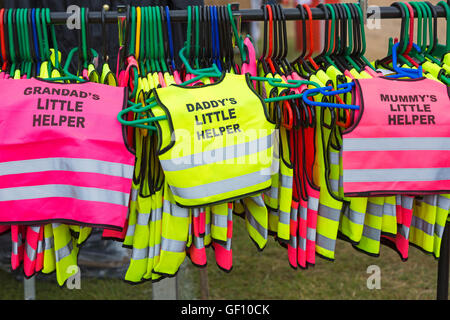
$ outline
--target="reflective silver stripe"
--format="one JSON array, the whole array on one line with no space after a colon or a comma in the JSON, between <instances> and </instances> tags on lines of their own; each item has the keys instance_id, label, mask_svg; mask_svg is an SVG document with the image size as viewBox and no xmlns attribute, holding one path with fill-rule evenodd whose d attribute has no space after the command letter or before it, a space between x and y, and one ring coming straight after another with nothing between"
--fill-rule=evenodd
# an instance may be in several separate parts
<instances>
[{"instance_id":1,"label":"reflective silver stripe","mask_svg":"<svg viewBox=\"0 0 450 320\"><path fill-rule=\"evenodd\" d=\"M208 224L205 224L205 235L210 235L211 231L211 227L210 223L206 223Z\"/></svg>"},{"instance_id":2,"label":"reflective silver stripe","mask_svg":"<svg viewBox=\"0 0 450 320\"><path fill-rule=\"evenodd\" d=\"M333 179L328 179L331 189L334 192L338 192L339 190L339 180Z\"/></svg>"},{"instance_id":3,"label":"reflective silver stripe","mask_svg":"<svg viewBox=\"0 0 450 320\"><path fill-rule=\"evenodd\" d=\"M219 215L219 214L212 213L211 216L212 221L211 222L214 226L223 228L227 228L227 216L223 215Z\"/></svg>"},{"instance_id":4,"label":"reflective silver stripe","mask_svg":"<svg viewBox=\"0 0 450 320\"><path fill-rule=\"evenodd\" d=\"M131 201L137 201L138 195L139 190L134 188L132 188L131 191L130 195L131 199Z\"/></svg>"},{"instance_id":5,"label":"reflective silver stripe","mask_svg":"<svg viewBox=\"0 0 450 320\"><path fill-rule=\"evenodd\" d=\"M161 220L162 216L162 207L159 207L157 208L152 211L151 218L150 218L152 222L154 222L160 220Z\"/></svg>"},{"instance_id":6,"label":"reflective silver stripe","mask_svg":"<svg viewBox=\"0 0 450 320\"><path fill-rule=\"evenodd\" d=\"M28 260L34 261L36 257L36 250L31 247L27 242L25 246L27 257L30 259Z\"/></svg>"},{"instance_id":7,"label":"reflective silver stripe","mask_svg":"<svg viewBox=\"0 0 450 320\"><path fill-rule=\"evenodd\" d=\"M423 198L423 202L431 206L437 206L438 196L439 195L425 195Z\"/></svg>"},{"instance_id":8,"label":"reflective silver stripe","mask_svg":"<svg viewBox=\"0 0 450 320\"><path fill-rule=\"evenodd\" d=\"M263 239L267 239L268 237L268 230L261 225L253 216L247 209L246 212L246 217L249 224L260 234Z\"/></svg>"},{"instance_id":9,"label":"reflective silver stripe","mask_svg":"<svg viewBox=\"0 0 450 320\"><path fill-rule=\"evenodd\" d=\"M51 236L47 238L44 238L44 250L50 250L54 248L54 238L55 237Z\"/></svg>"},{"instance_id":10,"label":"reflective silver stripe","mask_svg":"<svg viewBox=\"0 0 450 320\"><path fill-rule=\"evenodd\" d=\"M413 208L414 197L405 196L401 196L401 204L402 208L404 208L410 210Z\"/></svg>"},{"instance_id":11,"label":"reflective silver stripe","mask_svg":"<svg viewBox=\"0 0 450 320\"><path fill-rule=\"evenodd\" d=\"M380 241L381 231L380 229L377 229L367 225L364 225L362 236L371 239L375 241Z\"/></svg>"},{"instance_id":12,"label":"reflective silver stripe","mask_svg":"<svg viewBox=\"0 0 450 320\"><path fill-rule=\"evenodd\" d=\"M386 201L383 206L383 215L392 216L396 217L396 205L390 203L386 203Z\"/></svg>"},{"instance_id":13,"label":"reflective silver stripe","mask_svg":"<svg viewBox=\"0 0 450 320\"><path fill-rule=\"evenodd\" d=\"M253 197L251 197L251 198L255 204L259 206L260 207L265 207L265 204L263 199L261 195Z\"/></svg>"},{"instance_id":14,"label":"reflective silver stripe","mask_svg":"<svg viewBox=\"0 0 450 320\"><path fill-rule=\"evenodd\" d=\"M307 231L307 237L306 235L307 240L309 240L315 242L316 240L316 229L310 228L308 226Z\"/></svg>"},{"instance_id":15,"label":"reflective silver stripe","mask_svg":"<svg viewBox=\"0 0 450 320\"><path fill-rule=\"evenodd\" d=\"M139 225L144 226L148 226L150 215L150 213L144 213L138 212L137 215L137 219L136 223Z\"/></svg>"},{"instance_id":16,"label":"reflective silver stripe","mask_svg":"<svg viewBox=\"0 0 450 320\"><path fill-rule=\"evenodd\" d=\"M279 211L277 210L271 210L269 209L268 211L269 215L275 216L278 217L279 215Z\"/></svg>"},{"instance_id":17,"label":"reflective silver stripe","mask_svg":"<svg viewBox=\"0 0 450 320\"><path fill-rule=\"evenodd\" d=\"M204 248L204 243L203 238L198 237L194 236L193 235L194 244L197 249L200 249Z\"/></svg>"},{"instance_id":18,"label":"reflective silver stripe","mask_svg":"<svg viewBox=\"0 0 450 320\"><path fill-rule=\"evenodd\" d=\"M402 196L400 195L396 195L396 205L400 205L401 207L401 204Z\"/></svg>"},{"instance_id":19,"label":"reflective silver stripe","mask_svg":"<svg viewBox=\"0 0 450 320\"><path fill-rule=\"evenodd\" d=\"M130 237L134 236L135 230L135 224L129 224L127 229L126 236L126 237Z\"/></svg>"},{"instance_id":20,"label":"reflective silver stripe","mask_svg":"<svg viewBox=\"0 0 450 320\"><path fill-rule=\"evenodd\" d=\"M291 207L290 218L291 220L296 221L297 221L297 215L298 209L292 208Z\"/></svg>"},{"instance_id":21,"label":"reflective silver stripe","mask_svg":"<svg viewBox=\"0 0 450 320\"><path fill-rule=\"evenodd\" d=\"M72 240L69 240L68 244L65 246L57 250L55 250L55 261L58 262L62 260L64 258L70 255L73 249L73 247Z\"/></svg>"},{"instance_id":22,"label":"reflective silver stripe","mask_svg":"<svg viewBox=\"0 0 450 320\"><path fill-rule=\"evenodd\" d=\"M329 207L323 204L319 203L318 215L325 218L335 221L339 221L340 217L340 210L332 208Z\"/></svg>"},{"instance_id":23,"label":"reflective silver stripe","mask_svg":"<svg viewBox=\"0 0 450 320\"><path fill-rule=\"evenodd\" d=\"M274 199L278 199L278 189L277 187L271 186L268 192L265 192L265 194L267 194L270 198Z\"/></svg>"},{"instance_id":24,"label":"reflective silver stripe","mask_svg":"<svg viewBox=\"0 0 450 320\"><path fill-rule=\"evenodd\" d=\"M148 248L148 258L150 259L154 258L154 257L159 255L160 248L160 244L155 244L155 245Z\"/></svg>"},{"instance_id":25,"label":"reflective silver stripe","mask_svg":"<svg viewBox=\"0 0 450 320\"><path fill-rule=\"evenodd\" d=\"M52 229L55 229L61 226L61 223L52 223Z\"/></svg>"},{"instance_id":26,"label":"reflective silver stripe","mask_svg":"<svg viewBox=\"0 0 450 320\"><path fill-rule=\"evenodd\" d=\"M40 226L32 226L28 227L31 228L33 232L38 233L40 232Z\"/></svg>"},{"instance_id":27,"label":"reflective silver stripe","mask_svg":"<svg viewBox=\"0 0 450 320\"><path fill-rule=\"evenodd\" d=\"M343 189L344 179L343 181L343 177L341 174L339 177L338 185L339 189Z\"/></svg>"},{"instance_id":28,"label":"reflective silver stripe","mask_svg":"<svg viewBox=\"0 0 450 320\"><path fill-rule=\"evenodd\" d=\"M439 195L438 202L437 204L439 208L445 211L448 211L450 208L450 199L441 195Z\"/></svg>"},{"instance_id":29,"label":"reflective silver stripe","mask_svg":"<svg viewBox=\"0 0 450 320\"><path fill-rule=\"evenodd\" d=\"M409 234L410 228L404 225L398 225L398 230L401 235L406 239L409 239Z\"/></svg>"},{"instance_id":30,"label":"reflective silver stripe","mask_svg":"<svg viewBox=\"0 0 450 320\"><path fill-rule=\"evenodd\" d=\"M297 248L297 237L295 236L290 235L289 244L292 248Z\"/></svg>"},{"instance_id":31,"label":"reflective silver stripe","mask_svg":"<svg viewBox=\"0 0 450 320\"><path fill-rule=\"evenodd\" d=\"M44 249L43 245L43 241L41 240L38 241L38 242L36 251L38 255L39 254L42 253Z\"/></svg>"},{"instance_id":32,"label":"reflective silver stripe","mask_svg":"<svg viewBox=\"0 0 450 320\"><path fill-rule=\"evenodd\" d=\"M21 246L16 242L12 242L12 254L17 255L18 255L18 248Z\"/></svg>"},{"instance_id":33,"label":"reflective silver stripe","mask_svg":"<svg viewBox=\"0 0 450 320\"><path fill-rule=\"evenodd\" d=\"M368 200L367 207L367 213L373 216L380 217L382 217L383 209L383 205L373 203L369 201Z\"/></svg>"},{"instance_id":34,"label":"reflective silver stripe","mask_svg":"<svg viewBox=\"0 0 450 320\"><path fill-rule=\"evenodd\" d=\"M319 206L319 199L317 198L309 197L308 200L308 209L315 211L317 211Z\"/></svg>"},{"instance_id":35,"label":"reflective silver stripe","mask_svg":"<svg viewBox=\"0 0 450 320\"><path fill-rule=\"evenodd\" d=\"M271 148L273 144L274 133L260 138L256 140L207 151L202 152L178 158L174 158L160 161L164 171L179 171L188 169L217 162L219 162L257 153Z\"/></svg>"},{"instance_id":36,"label":"reflective silver stripe","mask_svg":"<svg viewBox=\"0 0 450 320\"><path fill-rule=\"evenodd\" d=\"M229 239L231 238L227 239L225 247L225 249L229 251L230 249L231 251L231 239Z\"/></svg>"},{"instance_id":37,"label":"reflective silver stripe","mask_svg":"<svg viewBox=\"0 0 450 320\"><path fill-rule=\"evenodd\" d=\"M217 195L246 188L262 183L272 180L270 175L263 175L258 171L252 173L228 179L219 181L212 182L207 184L190 187L182 188L184 187L178 187L170 186L172 191L175 195L185 199L198 199L206 197L211 196Z\"/></svg>"},{"instance_id":38,"label":"reflective silver stripe","mask_svg":"<svg viewBox=\"0 0 450 320\"><path fill-rule=\"evenodd\" d=\"M189 216L189 209L180 207L177 205L173 203L172 203L166 199L164 199L163 206L164 212L168 213L172 216L175 217L184 218L188 218Z\"/></svg>"},{"instance_id":39,"label":"reflective silver stripe","mask_svg":"<svg viewBox=\"0 0 450 320\"><path fill-rule=\"evenodd\" d=\"M416 216L414 216L412 217L411 226L416 228L431 236L433 236L434 229L434 225L429 223L422 219Z\"/></svg>"},{"instance_id":40,"label":"reflective silver stripe","mask_svg":"<svg viewBox=\"0 0 450 320\"><path fill-rule=\"evenodd\" d=\"M22 234L20 233L18 233L18 239L16 243L16 241L12 241L12 253L17 255L18 253L18 249L22 244Z\"/></svg>"},{"instance_id":41,"label":"reflective silver stripe","mask_svg":"<svg viewBox=\"0 0 450 320\"><path fill-rule=\"evenodd\" d=\"M318 233L317 232L316 245L322 248L330 251L334 251L335 249L336 240L331 239Z\"/></svg>"},{"instance_id":42,"label":"reflective silver stripe","mask_svg":"<svg viewBox=\"0 0 450 320\"><path fill-rule=\"evenodd\" d=\"M435 138L425 137L410 137L406 138L347 138L343 140L343 151L383 151L424 150L433 150L446 151L450 150L450 138L442 137Z\"/></svg>"},{"instance_id":43,"label":"reflective silver stripe","mask_svg":"<svg viewBox=\"0 0 450 320\"><path fill-rule=\"evenodd\" d=\"M131 259L134 260L138 260L147 259L148 257L148 251L149 253L148 247L144 248L139 248L133 247L132 252Z\"/></svg>"},{"instance_id":44,"label":"reflective silver stripe","mask_svg":"<svg viewBox=\"0 0 450 320\"><path fill-rule=\"evenodd\" d=\"M358 169L344 170L344 182L394 182L401 181L405 182L416 181L427 181L450 180L450 168L409 168L405 169Z\"/></svg>"},{"instance_id":45,"label":"reflective silver stripe","mask_svg":"<svg viewBox=\"0 0 450 320\"><path fill-rule=\"evenodd\" d=\"M293 183L293 178L292 176L288 176L281 174L281 187L289 189L292 189Z\"/></svg>"},{"instance_id":46,"label":"reflective silver stripe","mask_svg":"<svg viewBox=\"0 0 450 320\"><path fill-rule=\"evenodd\" d=\"M279 223L285 224L288 225L290 224L290 213L285 212L281 210L279 212Z\"/></svg>"},{"instance_id":47,"label":"reflective silver stripe","mask_svg":"<svg viewBox=\"0 0 450 320\"><path fill-rule=\"evenodd\" d=\"M337 165L339 165L339 153L337 152L330 152L329 154L329 158L330 164Z\"/></svg>"},{"instance_id":48,"label":"reflective silver stripe","mask_svg":"<svg viewBox=\"0 0 450 320\"><path fill-rule=\"evenodd\" d=\"M435 227L434 232L438 238L442 238L445 227L438 224L435 224L434 229Z\"/></svg>"},{"instance_id":49,"label":"reflective silver stripe","mask_svg":"<svg viewBox=\"0 0 450 320\"><path fill-rule=\"evenodd\" d=\"M184 241L169 239L162 237L161 238L161 250L164 251L181 253L185 251L186 243L186 241Z\"/></svg>"},{"instance_id":50,"label":"reflective silver stripe","mask_svg":"<svg viewBox=\"0 0 450 320\"><path fill-rule=\"evenodd\" d=\"M345 210L344 215L353 223L359 225L363 225L364 223L365 217L365 213L361 213L356 211L352 209L348 209L350 210Z\"/></svg>"},{"instance_id":51,"label":"reflective silver stripe","mask_svg":"<svg viewBox=\"0 0 450 320\"><path fill-rule=\"evenodd\" d=\"M307 208L305 207L300 206L298 212L299 210L300 216L300 218L304 220L307 220Z\"/></svg>"},{"instance_id":52,"label":"reflective silver stripe","mask_svg":"<svg viewBox=\"0 0 450 320\"><path fill-rule=\"evenodd\" d=\"M200 210L197 208L193 208L192 211L192 216L195 218L199 217L200 214Z\"/></svg>"},{"instance_id":53,"label":"reflective silver stripe","mask_svg":"<svg viewBox=\"0 0 450 320\"><path fill-rule=\"evenodd\" d=\"M122 192L90 187L82 187L70 185L61 185L52 184L48 185L42 185L22 187L16 187L0 189L0 201L26 200L31 199L38 199L54 197L59 197L72 198L80 200L101 202L126 206L128 205L129 194Z\"/></svg>"},{"instance_id":54,"label":"reflective silver stripe","mask_svg":"<svg viewBox=\"0 0 450 320\"><path fill-rule=\"evenodd\" d=\"M301 237L300 236L298 240L299 249L304 250L306 250L306 239Z\"/></svg>"},{"instance_id":55,"label":"reflective silver stripe","mask_svg":"<svg viewBox=\"0 0 450 320\"><path fill-rule=\"evenodd\" d=\"M62 171L81 172L94 173L127 178L131 178L133 174L134 166L118 163L91 159L73 158L40 158L42 159L37 159L14 161L0 163L0 176L3 175L17 174L50 171Z\"/></svg>"}]
</instances>

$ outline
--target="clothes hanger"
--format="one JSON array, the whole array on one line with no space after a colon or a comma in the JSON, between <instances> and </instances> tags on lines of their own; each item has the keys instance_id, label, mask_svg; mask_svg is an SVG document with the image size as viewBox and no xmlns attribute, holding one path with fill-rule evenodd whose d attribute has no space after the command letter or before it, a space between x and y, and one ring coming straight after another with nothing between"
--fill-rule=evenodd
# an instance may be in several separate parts
<instances>
[{"instance_id":1,"label":"clothes hanger","mask_svg":"<svg viewBox=\"0 0 450 320\"><path fill-rule=\"evenodd\" d=\"M265 75L269 74L270 73L268 65L266 61L267 46L267 42L268 30L267 31L268 25L267 27L268 21L268 11L266 6L262 6L261 8L263 11L264 15L263 36L263 48L260 56L257 62L257 69L259 70L260 66L261 67Z\"/></svg>"},{"instance_id":2,"label":"clothes hanger","mask_svg":"<svg viewBox=\"0 0 450 320\"><path fill-rule=\"evenodd\" d=\"M174 57L173 41L172 34L172 29L170 17L169 7L167 6L165 6L165 10L167 25L166 23L167 29L168 39L169 49L169 53L168 58L170 59L170 63L169 63L171 66L173 71L177 70Z\"/></svg>"}]
</instances>

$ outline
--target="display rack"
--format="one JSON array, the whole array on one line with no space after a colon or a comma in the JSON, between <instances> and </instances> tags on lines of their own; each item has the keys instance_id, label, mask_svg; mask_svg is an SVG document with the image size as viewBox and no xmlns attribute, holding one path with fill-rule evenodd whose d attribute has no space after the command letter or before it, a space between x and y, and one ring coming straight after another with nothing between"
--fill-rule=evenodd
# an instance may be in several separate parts
<instances>
[{"instance_id":1,"label":"display rack","mask_svg":"<svg viewBox=\"0 0 450 320\"><path fill-rule=\"evenodd\" d=\"M449 276L450 244L450 239L449 222L447 222L442 240L440 258L438 262L437 300L448 300ZM264 21L264 14L262 9L239 9L239 3L233 3L232 8L234 16L239 17L243 22L256 21ZM165 299L176 299L178 295L177 292L177 282L170 278L161 281L158 286L154 286L154 290L160 290ZM399 8L391 6L379 7L379 19L397 19L402 18L402 14ZM104 17L106 23L117 23L118 19L126 17L125 16L127 6L118 6L118 11L106 11ZM65 24L72 14L69 12L51 12L50 17L52 24ZM170 10L170 18L172 22L186 22L188 15L187 10ZM283 8L283 12L286 20L301 20L301 15L299 10L295 8ZM88 16L88 20L90 24L101 23L102 12L98 11L89 11ZM312 18L315 20L321 20L325 19L325 12L320 8L311 8ZM34 294L30 292L30 286L34 286L34 281L24 281L26 296L33 299ZM433 6L438 18L446 18L446 13L442 6ZM153 298L158 297L158 293L153 292ZM367 2L361 1L364 5L367 9ZM366 18L370 18L371 15L366 12ZM414 9L414 16L417 17L417 13Z\"/></svg>"}]
</instances>

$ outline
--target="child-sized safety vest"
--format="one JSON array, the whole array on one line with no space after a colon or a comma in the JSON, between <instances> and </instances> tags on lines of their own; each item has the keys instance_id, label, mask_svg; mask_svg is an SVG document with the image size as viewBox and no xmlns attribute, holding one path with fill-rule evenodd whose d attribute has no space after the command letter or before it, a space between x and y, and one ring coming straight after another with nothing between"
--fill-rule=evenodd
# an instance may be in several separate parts
<instances>
[{"instance_id":1,"label":"child-sized safety vest","mask_svg":"<svg viewBox=\"0 0 450 320\"><path fill-rule=\"evenodd\" d=\"M94 83L65 84L32 79L0 80L0 93L2 93L2 103L0 107L0 138L2 142L0 146L0 221L13 223L46 221L51 222L74 222L81 225L105 227L121 231L126 217L133 173L134 155L129 151L124 143L121 124L117 120L117 115L127 101L125 89Z\"/></svg>"},{"instance_id":2,"label":"child-sized safety vest","mask_svg":"<svg viewBox=\"0 0 450 320\"><path fill-rule=\"evenodd\" d=\"M186 87L175 85L157 89L153 91L159 106L152 109L154 116L167 115L168 119L157 123L160 138L159 157L166 178L177 204L184 207L197 207L223 203L258 193L270 187L271 181L270 169L272 161L274 130L274 124L269 121L265 104L253 89L248 76L226 73L214 83L195 87Z\"/></svg>"},{"instance_id":3,"label":"child-sized safety vest","mask_svg":"<svg viewBox=\"0 0 450 320\"><path fill-rule=\"evenodd\" d=\"M354 94L359 96L361 109L356 113L355 124L343 134L343 184L345 196L358 196L400 194L446 193L450 190L450 111L449 89L441 83L428 79L394 79L383 77L355 80Z\"/></svg>"}]
</instances>

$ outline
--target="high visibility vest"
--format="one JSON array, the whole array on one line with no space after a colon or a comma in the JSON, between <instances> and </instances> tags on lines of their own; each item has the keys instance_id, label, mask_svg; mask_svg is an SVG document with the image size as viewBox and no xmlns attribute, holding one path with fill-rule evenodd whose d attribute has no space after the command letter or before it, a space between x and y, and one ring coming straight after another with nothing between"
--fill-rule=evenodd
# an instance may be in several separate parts
<instances>
[{"instance_id":1,"label":"high visibility vest","mask_svg":"<svg viewBox=\"0 0 450 320\"><path fill-rule=\"evenodd\" d=\"M122 228L126 216L131 184L134 157L124 144L121 127L115 116L122 108L126 100L124 89L93 83L71 84L55 83L33 79L23 79L19 81L4 80L0 82L0 91L9 93L3 102L0 115L2 143L0 147L0 185L0 221L22 222L33 221L73 221L86 226L108 227L118 230Z\"/></svg>"},{"instance_id":2,"label":"high visibility vest","mask_svg":"<svg viewBox=\"0 0 450 320\"><path fill-rule=\"evenodd\" d=\"M298 264L297 261L297 254L298 236L297 238L298 232L298 201L293 200L291 205L290 226L290 237L288 245L287 243L288 259L289 263L292 268L296 269Z\"/></svg>"},{"instance_id":3,"label":"high visibility vest","mask_svg":"<svg viewBox=\"0 0 450 320\"><path fill-rule=\"evenodd\" d=\"M52 223L53 236L54 240L55 265L57 282L61 286L63 286L66 280L70 277L79 272L77 265L77 258L79 249L76 243L76 240L72 238L69 227L67 225L56 223Z\"/></svg>"},{"instance_id":4,"label":"high visibility vest","mask_svg":"<svg viewBox=\"0 0 450 320\"><path fill-rule=\"evenodd\" d=\"M191 207L217 204L259 193L269 187L271 176L267 173L271 165L274 126L267 118L267 112L264 102L252 89L248 76L231 74L227 73L219 80L213 84L195 87L184 87L173 85L153 91L159 105L151 110L154 116L167 115L170 119L156 123L161 141L158 152L159 158L166 178L177 203L182 206ZM183 100L178 99L182 96Z\"/></svg>"},{"instance_id":5,"label":"high visibility vest","mask_svg":"<svg viewBox=\"0 0 450 320\"><path fill-rule=\"evenodd\" d=\"M39 234L36 252L37 256L36 258L35 269L36 272L40 272L43 268L44 258L44 225L41 225Z\"/></svg>"},{"instance_id":6,"label":"high visibility vest","mask_svg":"<svg viewBox=\"0 0 450 320\"><path fill-rule=\"evenodd\" d=\"M354 126L346 130L343 135L343 158L344 192L346 196L377 195L388 195L394 193L412 194L435 193L444 193L450 189L450 166L447 160L450 156L450 115L448 111L450 104L448 88L444 85L428 79L397 80L381 77L370 79L355 80L355 89L353 93L361 108L357 114Z\"/></svg>"},{"instance_id":7,"label":"high visibility vest","mask_svg":"<svg viewBox=\"0 0 450 320\"><path fill-rule=\"evenodd\" d=\"M442 238L449 214L450 206L450 194L442 194L438 196L437 202L436 217L434 231L434 236L433 234L434 240L433 253L436 258L440 258L441 244Z\"/></svg>"},{"instance_id":8,"label":"high visibility vest","mask_svg":"<svg viewBox=\"0 0 450 320\"><path fill-rule=\"evenodd\" d=\"M385 197L368 197L367 209L365 215L363 230L360 242L358 244L354 244L354 247L372 256L379 256L381 233L383 216L383 212Z\"/></svg>"},{"instance_id":9,"label":"high visibility vest","mask_svg":"<svg viewBox=\"0 0 450 320\"><path fill-rule=\"evenodd\" d=\"M414 197L405 195L396 195L396 211L397 229L397 233L395 237L387 235L382 235L383 240L388 240L386 241L382 241L382 243L387 245L397 251L401 257L402 261L406 261L408 259L409 247L409 236L411 223L413 212L413 207Z\"/></svg>"},{"instance_id":10,"label":"high visibility vest","mask_svg":"<svg viewBox=\"0 0 450 320\"><path fill-rule=\"evenodd\" d=\"M38 226L26 226L26 233L24 251L24 262L23 260L24 268L24 273L26 277L30 277L35 274L36 266L37 252L41 226L37 225Z\"/></svg>"},{"instance_id":11,"label":"high visibility vest","mask_svg":"<svg viewBox=\"0 0 450 320\"><path fill-rule=\"evenodd\" d=\"M385 197L383 206L382 221L381 232L385 235L395 236L397 234L397 230L396 207L396 196L388 196L390 197Z\"/></svg>"},{"instance_id":12,"label":"high visibility vest","mask_svg":"<svg viewBox=\"0 0 450 320\"><path fill-rule=\"evenodd\" d=\"M23 260L24 252L24 247L25 247L24 243L26 234L25 233L25 226L21 225L11 225L11 238L12 244L11 259L11 264L12 270L14 270L18 268L21 264Z\"/></svg>"},{"instance_id":13,"label":"high visibility vest","mask_svg":"<svg viewBox=\"0 0 450 320\"><path fill-rule=\"evenodd\" d=\"M305 270L307 266L306 259L306 254L307 247L306 249L307 237L307 218L308 204L307 200L300 198L299 202L298 211L298 233L297 256L297 262L299 267Z\"/></svg>"},{"instance_id":14,"label":"high visibility vest","mask_svg":"<svg viewBox=\"0 0 450 320\"><path fill-rule=\"evenodd\" d=\"M414 201L412 221L411 219L410 235L409 239L410 243L428 253L434 253L434 231L436 219L438 199L439 195L425 195L423 196L417 196Z\"/></svg>"},{"instance_id":15,"label":"high visibility vest","mask_svg":"<svg viewBox=\"0 0 450 320\"><path fill-rule=\"evenodd\" d=\"M326 146L328 145L330 130L322 126L321 119L329 123L331 119L330 111L316 106L316 127L317 163L315 167L318 172L317 176L319 180L316 184L320 185L320 194L317 221L316 240L316 253L322 257L330 260L334 260L334 255L339 224L342 207L342 202L333 197L328 189L327 182L325 161L327 161ZM320 79L311 77L311 80L321 84Z\"/></svg>"},{"instance_id":16,"label":"high visibility vest","mask_svg":"<svg viewBox=\"0 0 450 320\"><path fill-rule=\"evenodd\" d=\"M154 272L162 275L171 276L175 275L186 256L186 246L188 235L190 209L179 207L175 202L174 197L166 179L164 185L163 210L161 224L161 234L160 257L158 263L154 265Z\"/></svg>"},{"instance_id":17,"label":"high visibility vest","mask_svg":"<svg viewBox=\"0 0 450 320\"><path fill-rule=\"evenodd\" d=\"M201 267L206 266L207 262L206 252L204 242L204 234L205 233L201 234L199 229L200 217L200 212L204 208L192 208L192 220L193 228L192 243L188 251L189 257L194 265Z\"/></svg>"},{"instance_id":18,"label":"high visibility vest","mask_svg":"<svg viewBox=\"0 0 450 320\"><path fill-rule=\"evenodd\" d=\"M214 250L216 262L217 266L222 270L226 272L230 272L232 268L233 264L232 255L232 245L233 223L232 217L233 210L232 203L227 203L227 239L225 243L216 241L213 240L212 245Z\"/></svg>"},{"instance_id":19,"label":"high visibility vest","mask_svg":"<svg viewBox=\"0 0 450 320\"><path fill-rule=\"evenodd\" d=\"M245 223L248 234L255 244L258 250L262 251L265 247L267 243L268 237L268 211L263 199L262 195L256 195L258 196L248 197L241 200L243 204L245 212Z\"/></svg>"}]
</instances>

